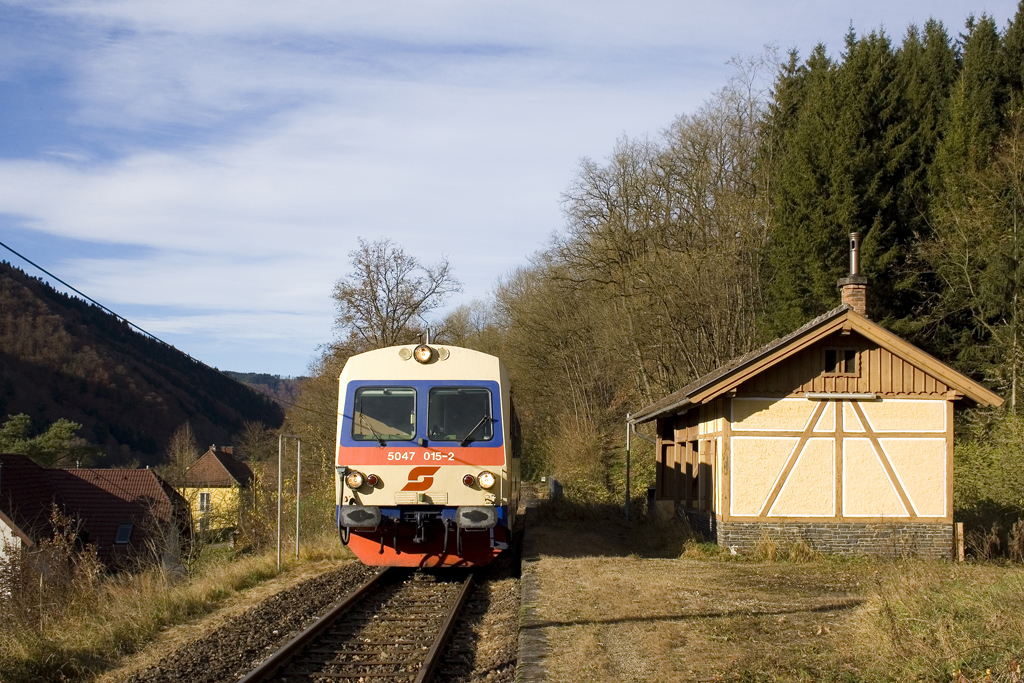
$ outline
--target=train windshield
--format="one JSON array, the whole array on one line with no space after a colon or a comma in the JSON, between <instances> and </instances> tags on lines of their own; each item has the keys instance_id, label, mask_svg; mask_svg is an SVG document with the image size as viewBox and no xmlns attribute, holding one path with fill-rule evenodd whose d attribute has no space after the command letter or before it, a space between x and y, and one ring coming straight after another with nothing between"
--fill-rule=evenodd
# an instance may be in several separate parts
<instances>
[{"instance_id":1,"label":"train windshield","mask_svg":"<svg viewBox=\"0 0 1024 683\"><path fill-rule=\"evenodd\" d=\"M435 387L430 390L428 405L428 437L433 440L446 441L487 441L493 437L493 429L491 409L491 394L488 389L472 387Z\"/></svg>"},{"instance_id":2,"label":"train windshield","mask_svg":"<svg viewBox=\"0 0 1024 683\"><path fill-rule=\"evenodd\" d=\"M398 387L365 387L357 389L354 398L352 429L352 436L355 440L372 441L397 440L411 440L415 434L416 412L416 397L414 388Z\"/></svg>"}]
</instances>

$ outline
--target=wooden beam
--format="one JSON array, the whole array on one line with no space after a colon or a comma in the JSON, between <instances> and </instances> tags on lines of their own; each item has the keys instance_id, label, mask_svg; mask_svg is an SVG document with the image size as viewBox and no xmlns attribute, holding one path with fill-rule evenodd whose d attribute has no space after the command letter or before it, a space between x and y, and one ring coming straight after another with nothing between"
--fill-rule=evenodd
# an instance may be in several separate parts
<instances>
[{"instance_id":1,"label":"wooden beam","mask_svg":"<svg viewBox=\"0 0 1024 683\"><path fill-rule=\"evenodd\" d=\"M868 422L861 406L856 402L851 402L851 405L861 422L866 435L876 451L886 473L909 515L912 519L919 517L896 474L877 436Z\"/></svg>"},{"instance_id":2,"label":"wooden beam","mask_svg":"<svg viewBox=\"0 0 1024 683\"><path fill-rule=\"evenodd\" d=\"M825 409L827 402L820 402L815 408L810 421L805 429L801 434L798 442L789 457L780 475L777 479L770 493L759 514L760 517L766 517L770 511L804 448L807 442L814 435L814 428Z\"/></svg>"}]
</instances>

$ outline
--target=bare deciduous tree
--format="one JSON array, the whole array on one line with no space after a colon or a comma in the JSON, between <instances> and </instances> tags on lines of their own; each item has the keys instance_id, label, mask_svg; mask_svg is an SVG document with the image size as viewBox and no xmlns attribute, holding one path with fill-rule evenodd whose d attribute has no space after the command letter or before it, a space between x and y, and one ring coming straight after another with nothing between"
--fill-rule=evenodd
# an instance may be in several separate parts
<instances>
[{"instance_id":1,"label":"bare deciduous tree","mask_svg":"<svg viewBox=\"0 0 1024 683\"><path fill-rule=\"evenodd\" d=\"M461 285L452 273L446 258L431 266L424 266L386 238L370 243L360 238L359 248L350 253L353 271L336 283L333 295L339 311L335 322L342 333L342 343L348 342L364 349L381 348L407 342L420 332L415 319L436 310L450 293L461 291Z\"/></svg>"},{"instance_id":2,"label":"bare deciduous tree","mask_svg":"<svg viewBox=\"0 0 1024 683\"><path fill-rule=\"evenodd\" d=\"M198 459L200 455L195 436L189 422L184 422L173 434L168 444L167 451L167 463L157 468L157 473L173 486L179 489L184 486L186 472Z\"/></svg>"}]
</instances>

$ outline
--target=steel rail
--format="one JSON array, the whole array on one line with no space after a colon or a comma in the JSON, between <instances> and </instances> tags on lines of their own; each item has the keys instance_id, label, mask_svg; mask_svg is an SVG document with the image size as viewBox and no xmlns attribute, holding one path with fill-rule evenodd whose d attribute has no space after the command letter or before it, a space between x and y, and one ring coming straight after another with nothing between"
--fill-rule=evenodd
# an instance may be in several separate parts
<instances>
[{"instance_id":1,"label":"steel rail","mask_svg":"<svg viewBox=\"0 0 1024 683\"><path fill-rule=\"evenodd\" d=\"M445 644L468 596L472 585L472 575L469 575L463 583L462 587L438 634L426 656L424 663L413 683L425 683L430 680L439 661Z\"/></svg>"},{"instance_id":2,"label":"steel rail","mask_svg":"<svg viewBox=\"0 0 1024 683\"><path fill-rule=\"evenodd\" d=\"M275 675L278 669L312 642L352 606L360 600L373 588L382 582L383 577L394 573L394 569L386 568L366 582L350 595L331 608L328 612L280 649L238 681L238 683L262 683Z\"/></svg>"}]
</instances>

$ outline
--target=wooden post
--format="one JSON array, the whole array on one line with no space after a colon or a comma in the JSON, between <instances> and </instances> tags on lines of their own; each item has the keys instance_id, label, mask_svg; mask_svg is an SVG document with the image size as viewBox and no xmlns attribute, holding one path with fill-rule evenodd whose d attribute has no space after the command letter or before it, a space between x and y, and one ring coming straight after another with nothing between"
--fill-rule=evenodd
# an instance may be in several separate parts
<instances>
[{"instance_id":1,"label":"wooden post","mask_svg":"<svg viewBox=\"0 0 1024 683\"><path fill-rule=\"evenodd\" d=\"M956 522L955 525L956 553L958 562L965 562L965 544L964 537L963 522Z\"/></svg>"}]
</instances>

